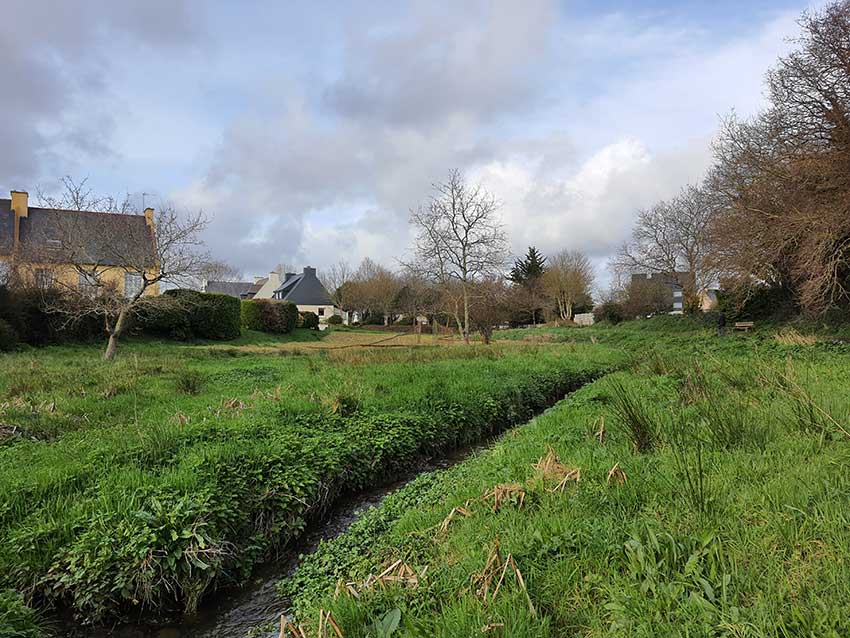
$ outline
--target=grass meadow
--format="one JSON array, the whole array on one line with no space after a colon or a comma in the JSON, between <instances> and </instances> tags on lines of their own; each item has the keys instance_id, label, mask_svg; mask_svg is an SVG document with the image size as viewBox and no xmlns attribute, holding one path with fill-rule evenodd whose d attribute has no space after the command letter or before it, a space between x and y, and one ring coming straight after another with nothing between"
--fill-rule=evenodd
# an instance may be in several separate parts
<instances>
[{"instance_id":1,"label":"grass meadow","mask_svg":"<svg viewBox=\"0 0 850 638\"><path fill-rule=\"evenodd\" d=\"M191 610L214 588L241 583L256 565L284 547L340 495L395 476L418 458L471 441L525 421L570 391L616 368L629 358L622 350L581 343L535 344L521 341L467 346L437 337L339 331L328 334L299 330L283 339L252 332L233 342L185 344L144 339L127 341L117 362L101 362L98 344L32 349L0 356L0 625L21 627L14 636L45 635L35 621L56 609L80 622L112 622L119 619L150 618L172 610Z\"/></svg>"},{"instance_id":2,"label":"grass meadow","mask_svg":"<svg viewBox=\"0 0 850 638\"><path fill-rule=\"evenodd\" d=\"M754 333L717 338L710 329L685 320L661 319L588 329L546 328L500 333L503 340L554 348L564 343L626 353L628 364L580 389L552 410L509 432L494 447L451 469L421 477L360 516L346 534L321 546L280 589L293 600L297 623L312 637L328 611L346 638L372 636L507 637L602 636L677 636L842 637L850 633L850 345L815 326L792 327L760 326Z\"/></svg>"}]
</instances>

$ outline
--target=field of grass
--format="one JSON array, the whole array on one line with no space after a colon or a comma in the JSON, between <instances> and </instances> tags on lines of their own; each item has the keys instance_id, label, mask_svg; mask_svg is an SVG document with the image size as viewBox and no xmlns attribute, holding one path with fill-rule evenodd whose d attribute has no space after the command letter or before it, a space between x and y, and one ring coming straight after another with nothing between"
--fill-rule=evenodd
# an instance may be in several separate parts
<instances>
[{"instance_id":1,"label":"field of grass","mask_svg":"<svg viewBox=\"0 0 850 638\"><path fill-rule=\"evenodd\" d=\"M752 334L716 339L710 329L676 318L589 329L534 329L501 333L502 339L553 346L578 342L630 353L630 366L585 386L551 411L514 430L488 451L447 471L421 477L364 514L343 536L322 545L280 589L292 599L299 623L314 637L321 610L330 611L346 638L391 636L492 637L603 636L689 636L842 637L850 634L850 344L788 328L765 327Z\"/></svg>"},{"instance_id":2,"label":"field of grass","mask_svg":"<svg viewBox=\"0 0 850 638\"><path fill-rule=\"evenodd\" d=\"M170 609L192 609L212 588L244 581L254 565L294 538L340 494L395 476L416 458L480 438L525 420L569 391L621 365L627 357L619 350L565 342L554 346L522 343L465 346L427 336L341 331L327 334L300 331L283 339L251 332L235 342L188 344L151 340L127 341L116 363L100 361L100 344L32 349L0 357L0 618L32 623L33 615L25 606L68 609L82 622L155 615Z\"/></svg>"}]
</instances>

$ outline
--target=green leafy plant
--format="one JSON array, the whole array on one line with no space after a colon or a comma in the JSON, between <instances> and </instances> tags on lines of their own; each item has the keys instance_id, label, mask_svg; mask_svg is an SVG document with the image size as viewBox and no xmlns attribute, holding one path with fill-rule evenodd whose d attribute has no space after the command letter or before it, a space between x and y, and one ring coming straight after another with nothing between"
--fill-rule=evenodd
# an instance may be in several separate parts
<instances>
[{"instance_id":1,"label":"green leafy plant","mask_svg":"<svg viewBox=\"0 0 850 638\"><path fill-rule=\"evenodd\" d=\"M398 627L401 619L401 609L395 608L385 614L381 619L373 621L369 628L368 633L369 638L389 638L394 634Z\"/></svg>"},{"instance_id":2,"label":"green leafy plant","mask_svg":"<svg viewBox=\"0 0 850 638\"><path fill-rule=\"evenodd\" d=\"M623 424L636 451L641 452L647 452L652 451L656 444L658 427L657 418L649 404L633 389L619 381L611 381L610 388L613 401L612 406L619 420Z\"/></svg>"},{"instance_id":3,"label":"green leafy plant","mask_svg":"<svg viewBox=\"0 0 850 638\"><path fill-rule=\"evenodd\" d=\"M178 392L189 395L196 395L201 392L204 382L204 377L200 372L193 370L181 370L177 376L176 385Z\"/></svg>"}]
</instances>

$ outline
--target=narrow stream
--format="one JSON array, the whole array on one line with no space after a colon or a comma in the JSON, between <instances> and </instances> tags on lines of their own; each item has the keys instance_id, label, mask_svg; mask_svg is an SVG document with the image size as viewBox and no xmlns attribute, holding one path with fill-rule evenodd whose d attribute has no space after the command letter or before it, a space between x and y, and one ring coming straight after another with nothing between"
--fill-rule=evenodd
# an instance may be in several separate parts
<instances>
[{"instance_id":1,"label":"narrow stream","mask_svg":"<svg viewBox=\"0 0 850 638\"><path fill-rule=\"evenodd\" d=\"M339 500L323 521L310 525L303 535L284 551L284 556L256 567L250 581L240 588L222 590L204 600L196 614L175 617L172 621L155 625L137 624L122 625L115 628L72 628L66 634L66 638L104 638L108 636L120 638L244 638L250 629L271 623L279 623L280 615L288 612L288 602L277 594L276 583L293 573L299 564L299 556L314 552L322 540L329 540L343 534L357 518L358 513L378 504L388 495L422 474L448 468L465 460L475 453L491 445L496 437L476 444L455 449L437 458L424 461L413 467L410 473L394 482ZM277 638L279 631L271 633L254 633L251 638Z\"/></svg>"}]
</instances>

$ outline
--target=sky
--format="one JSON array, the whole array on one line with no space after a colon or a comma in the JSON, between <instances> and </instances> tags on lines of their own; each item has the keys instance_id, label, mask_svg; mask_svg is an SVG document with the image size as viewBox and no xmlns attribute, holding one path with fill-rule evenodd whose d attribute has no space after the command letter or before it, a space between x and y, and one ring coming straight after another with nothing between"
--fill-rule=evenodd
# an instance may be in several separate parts
<instances>
[{"instance_id":1,"label":"sky","mask_svg":"<svg viewBox=\"0 0 850 638\"><path fill-rule=\"evenodd\" d=\"M711 162L711 140L725 114L752 115L765 105L763 74L790 46L801 11L816 6L793 0L644 0L552 0L436 2L316 2L150 0L57 2L40 0L3 0L4 16L0 26L0 190L54 191L62 175L85 178L98 193L131 194L139 206L172 204L183 211L203 209L211 220L204 237L212 254L250 276L266 273L278 264L324 268L342 259L355 266L366 255L391 267L409 251L413 233L408 221L411 209L428 200L432 185L456 168L496 196L514 255L533 244L545 254L564 249L582 249L603 272L605 261L627 237L638 210L700 179Z\"/></svg>"}]
</instances>

